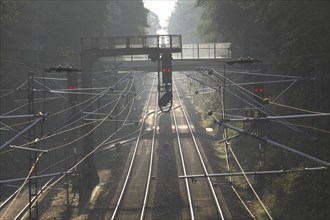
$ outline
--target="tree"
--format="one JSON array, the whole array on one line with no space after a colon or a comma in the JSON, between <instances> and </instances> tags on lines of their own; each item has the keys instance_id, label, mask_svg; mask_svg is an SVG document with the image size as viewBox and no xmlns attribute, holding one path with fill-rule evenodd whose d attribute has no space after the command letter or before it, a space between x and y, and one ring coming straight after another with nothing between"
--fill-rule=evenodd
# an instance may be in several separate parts
<instances>
[{"instance_id":1,"label":"tree","mask_svg":"<svg viewBox=\"0 0 330 220\"><path fill-rule=\"evenodd\" d=\"M177 2L169 20L168 28L168 32L171 34L181 34L184 43L196 43L200 42L200 36L197 29L201 14L202 10L198 7L196 7L196 2L194 1L189 1L179 0Z\"/></svg>"},{"instance_id":2,"label":"tree","mask_svg":"<svg viewBox=\"0 0 330 220\"><path fill-rule=\"evenodd\" d=\"M161 28L161 27L158 15L153 12L149 10L148 11L148 17L147 15L148 25L150 27L146 28L146 30L147 34L152 35L156 35L158 30L162 29Z\"/></svg>"},{"instance_id":3,"label":"tree","mask_svg":"<svg viewBox=\"0 0 330 220\"><path fill-rule=\"evenodd\" d=\"M0 0L0 23L6 23L13 20L17 15L16 5L14 0Z\"/></svg>"},{"instance_id":4,"label":"tree","mask_svg":"<svg viewBox=\"0 0 330 220\"><path fill-rule=\"evenodd\" d=\"M105 28L105 33L112 35L138 35L145 34L145 30L148 26L147 20L147 16L148 10L144 8L143 0L136 0L134 1L110 1L107 5L109 12L107 18L107 24Z\"/></svg>"}]
</instances>

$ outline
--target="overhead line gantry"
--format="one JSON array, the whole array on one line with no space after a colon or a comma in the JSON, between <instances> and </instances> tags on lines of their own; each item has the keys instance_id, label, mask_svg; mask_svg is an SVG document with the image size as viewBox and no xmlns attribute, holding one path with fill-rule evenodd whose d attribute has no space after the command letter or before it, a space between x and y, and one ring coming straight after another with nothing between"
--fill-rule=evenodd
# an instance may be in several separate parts
<instances>
[{"instance_id":1,"label":"overhead line gantry","mask_svg":"<svg viewBox=\"0 0 330 220\"><path fill-rule=\"evenodd\" d=\"M89 36L81 38L81 46L82 80L83 87L90 88L92 84L91 69L94 62L98 59L102 57L132 55L148 55L149 59L155 63L157 60L158 84L158 92L159 108L164 112L168 112L172 107L172 53L182 53L182 39L181 35L144 35L142 36Z\"/></svg>"}]
</instances>

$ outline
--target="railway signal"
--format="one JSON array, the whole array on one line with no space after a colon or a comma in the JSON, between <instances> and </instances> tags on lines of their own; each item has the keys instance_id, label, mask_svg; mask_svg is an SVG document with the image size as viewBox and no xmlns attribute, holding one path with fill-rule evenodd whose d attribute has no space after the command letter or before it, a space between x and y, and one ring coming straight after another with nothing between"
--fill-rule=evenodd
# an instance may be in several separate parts
<instances>
[{"instance_id":1,"label":"railway signal","mask_svg":"<svg viewBox=\"0 0 330 220\"><path fill-rule=\"evenodd\" d=\"M162 57L162 82L165 83L172 83L172 54L168 53L164 53Z\"/></svg>"},{"instance_id":2,"label":"railway signal","mask_svg":"<svg viewBox=\"0 0 330 220\"><path fill-rule=\"evenodd\" d=\"M265 91L264 86L263 84L255 84L253 87L253 92L256 98L256 102L257 101L260 103L264 104L264 101L263 101L265 97L264 92Z\"/></svg>"},{"instance_id":3,"label":"railway signal","mask_svg":"<svg viewBox=\"0 0 330 220\"><path fill-rule=\"evenodd\" d=\"M55 67L46 67L43 69L47 72L53 72L51 71L58 72L66 72L67 74L67 89L71 92L78 89L78 76L77 72L81 71L68 65L64 66L59 65ZM69 103L70 105L74 105L77 104L78 100L78 95L76 94L69 93L68 96Z\"/></svg>"},{"instance_id":4,"label":"railway signal","mask_svg":"<svg viewBox=\"0 0 330 220\"><path fill-rule=\"evenodd\" d=\"M68 72L67 75L67 84L69 92L68 97L69 103L72 105L76 105L74 104L78 103L78 96L79 95L71 93L78 89L78 76L76 72Z\"/></svg>"},{"instance_id":5,"label":"railway signal","mask_svg":"<svg viewBox=\"0 0 330 220\"><path fill-rule=\"evenodd\" d=\"M158 68L158 83L159 81L158 89L159 99L158 104L162 112L169 112L172 106L172 101L173 97L172 92L172 54L170 53L163 53L160 61L159 59ZM160 69L160 62L161 60L161 72Z\"/></svg>"},{"instance_id":6,"label":"railway signal","mask_svg":"<svg viewBox=\"0 0 330 220\"><path fill-rule=\"evenodd\" d=\"M168 91L166 92L165 92L163 96L159 99L159 106L164 107L169 103L171 102L172 98L172 92Z\"/></svg>"},{"instance_id":7,"label":"railway signal","mask_svg":"<svg viewBox=\"0 0 330 220\"><path fill-rule=\"evenodd\" d=\"M78 89L78 81L77 74L74 72L70 72L72 73L68 73L67 77L68 87L69 90L74 90Z\"/></svg>"}]
</instances>

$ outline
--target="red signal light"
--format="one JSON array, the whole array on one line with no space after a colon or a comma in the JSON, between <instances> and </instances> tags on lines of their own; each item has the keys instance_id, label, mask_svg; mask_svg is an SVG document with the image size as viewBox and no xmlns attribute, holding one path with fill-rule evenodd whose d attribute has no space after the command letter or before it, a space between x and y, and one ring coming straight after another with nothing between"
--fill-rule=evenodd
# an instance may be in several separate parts
<instances>
[{"instance_id":1,"label":"red signal light","mask_svg":"<svg viewBox=\"0 0 330 220\"><path fill-rule=\"evenodd\" d=\"M262 93L263 92L263 88L256 88L253 90L257 93L259 92Z\"/></svg>"}]
</instances>

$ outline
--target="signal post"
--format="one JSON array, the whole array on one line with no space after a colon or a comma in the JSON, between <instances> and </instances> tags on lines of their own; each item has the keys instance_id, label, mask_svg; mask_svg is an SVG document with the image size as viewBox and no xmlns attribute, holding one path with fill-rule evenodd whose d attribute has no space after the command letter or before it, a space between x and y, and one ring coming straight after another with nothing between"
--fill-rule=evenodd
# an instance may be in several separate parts
<instances>
[{"instance_id":1,"label":"signal post","mask_svg":"<svg viewBox=\"0 0 330 220\"><path fill-rule=\"evenodd\" d=\"M162 112L167 112L171 110L172 104L173 95L172 94L172 54L170 53L163 53L161 58L162 66L162 74L161 72L162 77L160 77L160 73L158 70L158 96L159 102L158 104ZM159 61L158 64L159 66Z\"/></svg>"}]
</instances>

